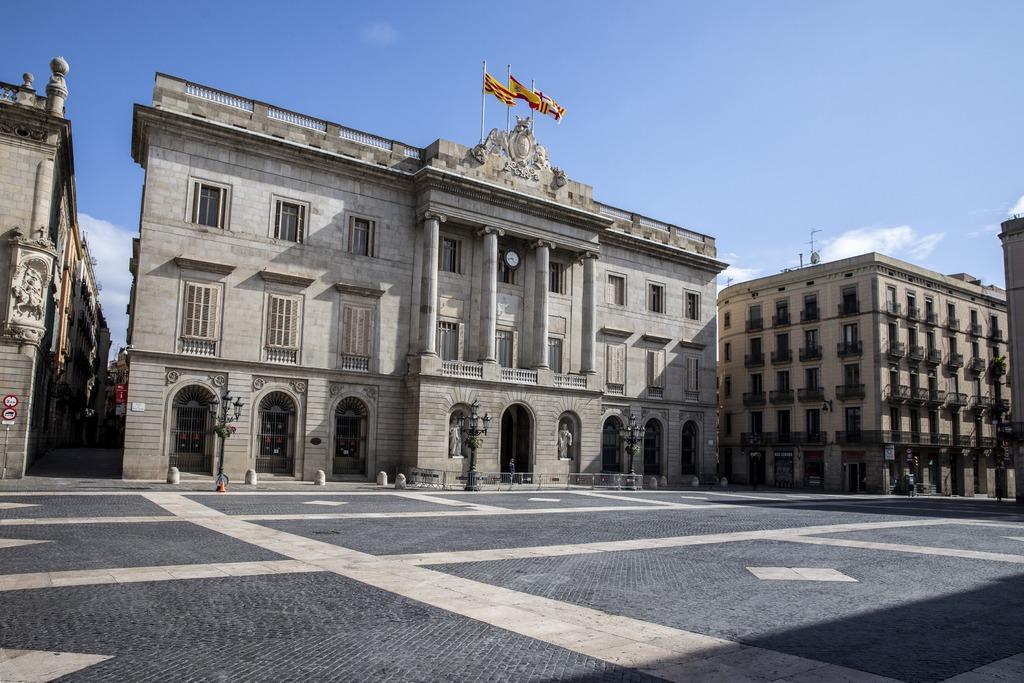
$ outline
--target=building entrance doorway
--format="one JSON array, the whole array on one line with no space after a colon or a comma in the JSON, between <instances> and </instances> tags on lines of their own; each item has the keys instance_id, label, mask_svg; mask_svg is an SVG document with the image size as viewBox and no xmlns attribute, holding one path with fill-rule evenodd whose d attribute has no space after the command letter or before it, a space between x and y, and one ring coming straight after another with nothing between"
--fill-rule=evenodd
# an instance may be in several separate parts
<instances>
[{"instance_id":1,"label":"building entrance doorway","mask_svg":"<svg viewBox=\"0 0 1024 683\"><path fill-rule=\"evenodd\" d=\"M847 492L864 492L866 488L866 463L862 462L846 462L847 478Z\"/></svg>"},{"instance_id":2,"label":"building entrance doorway","mask_svg":"<svg viewBox=\"0 0 1024 683\"><path fill-rule=\"evenodd\" d=\"M332 465L332 473L337 476L352 475L366 476L366 450L367 410L365 405L358 399L350 397L342 400L335 409L335 432L334 455Z\"/></svg>"},{"instance_id":3,"label":"building entrance doorway","mask_svg":"<svg viewBox=\"0 0 1024 683\"><path fill-rule=\"evenodd\" d=\"M749 454L750 463L749 464L749 483L752 485L764 485L766 482L766 469L765 456L764 452L757 451Z\"/></svg>"},{"instance_id":4,"label":"building entrance doorway","mask_svg":"<svg viewBox=\"0 0 1024 683\"><path fill-rule=\"evenodd\" d=\"M282 392L271 392L260 402L258 422L259 428L257 435L256 471L260 473L293 474L294 453L295 405L289 396Z\"/></svg>"},{"instance_id":5,"label":"building entrance doorway","mask_svg":"<svg viewBox=\"0 0 1024 683\"><path fill-rule=\"evenodd\" d=\"M501 418L500 457L500 468L502 472L510 472L514 462L514 471L518 473L531 472L532 421L528 412L522 405L514 404L507 409Z\"/></svg>"}]
</instances>

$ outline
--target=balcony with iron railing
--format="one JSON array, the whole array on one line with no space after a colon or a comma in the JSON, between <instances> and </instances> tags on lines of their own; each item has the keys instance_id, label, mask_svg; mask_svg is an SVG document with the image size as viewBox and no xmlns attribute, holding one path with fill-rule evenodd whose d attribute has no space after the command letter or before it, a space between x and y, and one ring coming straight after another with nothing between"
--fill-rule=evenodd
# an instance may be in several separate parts
<instances>
[{"instance_id":1,"label":"balcony with iron railing","mask_svg":"<svg viewBox=\"0 0 1024 683\"><path fill-rule=\"evenodd\" d=\"M980 413L988 411L992 408L992 400L989 396L976 395L970 396L969 405L969 409L977 413Z\"/></svg>"},{"instance_id":2,"label":"balcony with iron railing","mask_svg":"<svg viewBox=\"0 0 1024 683\"><path fill-rule=\"evenodd\" d=\"M945 403L947 394L946 390L936 389L927 389L928 394L926 401L933 406L939 406Z\"/></svg>"},{"instance_id":3,"label":"balcony with iron railing","mask_svg":"<svg viewBox=\"0 0 1024 683\"><path fill-rule=\"evenodd\" d=\"M756 446L765 445L765 432L742 432L740 435L740 442L742 446Z\"/></svg>"},{"instance_id":4,"label":"balcony with iron railing","mask_svg":"<svg viewBox=\"0 0 1024 683\"><path fill-rule=\"evenodd\" d=\"M911 392L909 400L911 404L922 405L928 400L929 392L927 388L917 387L911 387Z\"/></svg>"},{"instance_id":5,"label":"balcony with iron railing","mask_svg":"<svg viewBox=\"0 0 1024 683\"><path fill-rule=\"evenodd\" d=\"M756 367L763 366L765 362L765 358L763 353L754 353L752 354L745 354L744 361L745 367Z\"/></svg>"},{"instance_id":6,"label":"balcony with iron railing","mask_svg":"<svg viewBox=\"0 0 1024 683\"><path fill-rule=\"evenodd\" d=\"M838 305L838 311L837 315L841 317L856 315L860 314L860 309L859 300L848 302L843 302Z\"/></svg>"},{"instance_id":7,"label":"balcony with iron railing","mask_svg":"<svg viewBox=\"0 0 1024 683\"><path fill-rule=\"evenodd\" d=\"M985 371L986 367L986 363L984 359L980 357L972 357L968 364L968 369L973 372L977 373L981 373Z\"/></svg>"},{"instance_id":8,"label":"balcony with iron railing","mask_svg":"<svg viewBox=\"0 0 1024 683\"><path fill-rule=\"evenodd\" d=\"M771 360L772 364L783 364L792 362L792 353L791 349L779 349L771 353Z\"/></svg>"},{"instance_id":9,"label":"balcony with iron railing","mask_svg":"<svg viewBox=\"0 0 1024 683\"><path fill-rule=\"evenodd\" d=\"M902 313L902 308L900 303L892 301L885 301L883 308L883 312L889 315L894 316L900 316Z\"/></svg>"},{"instance_id":10,"label":"balcony with iron railing","mask_svg":"<svg viewBox=\"0 0 1024 683\"><path fill-rule=\"evenodd\" d=\"M748 332L755 331L759 331L763 329L763 318L750 318L745 321L745 330Z\"/></svg>"},{"instance_id":11,"label":"balcony with iron railing","mask_svg":"<svg viewBox=\"0 0 1024 683\"><path fill-rule=\"evenodd\" d=\"M938 326L938 314L934 311L928 311L926 308L923 319L925 323L930 326Z\"/></svg>"},{"instance_id":12,"label":"balcony with iron railing","mask_svg":"<svg viewBox=\"0 0 1024 683\"><path fill-rule=\"evenodd\" d=\"M958 434L960 435L952 435L952 445L958 447L968 447L972 445L972 437L969 435Z\"/></svg>"},{"instance_id":13,"label":"balcony with iron railing","mask_svg":"<svg viewBox=\"0 0 1024 683\"><path fill-rule=\"evenodd\" d=\"M968 327L968 333L973 336L979 336L979 337L983 335L982 325L976 322L974 323L970 323Z\"/></svg>"},{"instance_id":14,"label":"balcony with iron railing","mask_svg":"<svg viewBox=\"0 0 1024 683\"><path fill-rule=\"evenodd\" d=\"M801 323L816 322L820 320L820 310L815 306L814 308L806 308L801 310L800 315L800 319Z\"/></svg>"},{"instance_id":15,"label":"balcony with iron railing","mask_svg":"<svg viewBox=\"0 0 1024 683\"><path fill-rule=\"evenodd\" d=\"M863 343L860 339L855 341L842 341L837 344L837 355L842 358L862 355L863 351Z\"/></svg>"},{"instance_id":16,"label":"balcony with iron railing","mask_svg":"<svg viewBox=\"0 0 1024 683\"><path fill-rule=\"evenodd\" d=\"M902 342L890 342L887 347L886 352L886 356L891 359L898 359L903 358L906 354L906 344Z\"/></svg>"},{"instance_id":17,"label":"balcony with iron railing","mask_svg":"<svg viewBox=\"0 0 1024 683\"><path fill-rule=\"evenodd\" d=\"M803 362L815 360L820 360L822 357L822 347L818 345L816 346L802 347L799 352L799 359Z\"/></svg>"},{"instance_id":18,"label":"balcony with iron railing","mask_svg":"<svg viewBox=\"0 0 1024 683\"><path fill-rule=\"evenodd\" d=\"M951 352L946 359L946 363L947 367L955 369L960 368L964 366L964 354L957 352Z\"/></svg>"},{"instance_id":19,"label":"balcony with iron railing","mask_svg":"<svg viewBox=\"0 0 1024 683\"><path fill-rule=\"evenodd\" d=\"M915 321L920 318L921 312L918 306L910 304L907 308L907 312L906 316L908 320Z\"/></svg>"},{"instance_id":20,"label":"balcony with iron railing","mask_svg":"<svg viewBox=\"0 0 1024 683\"><path fill-rule=\"evenodd\" d=\"M999 437L1003 439L1018 441L1024 441L1024 421L1009 421L999 423Z\"/></svg>"},{"instance_id":21,"label":"balcony with iron railing","mask_svg":"<svg viewBox=\"0 0 1024 683\"><path fill-rule=\"evenodd\" d=\"M789 312L781 313L772 316L772 327L780 327L787 326L791 324L791 318Z\"/></svg>"},{"instance_id":22,"label":"balcony with iron railing","mask_svg":"<svg viewBox=\"0 0 1024 683\"><path fill-rule=\"evenodd\" d=\"M841 444L873 444L882 443L881 436L882 433L878 430L847 430L836 432L836 441Z\"/></svg>"},{"instance_id":23,"label":"balcony with iron railing","mask_svg":"<svg viewBox=\"0 0 1024 683\"><path fill-rule=\"evenodd\" d=\"M824 401L824 391L823 387L819 387L815 388L804 388L798 389L797 394L798 400L801 402L820 402Z\"/></svg>"},{"instance_id":24,"label":"balcony with iron railing","mask_svg":"<svg viewBox=\"0 0 1024 683\"><path fill-rule=\"evenodd\" d=\"M948 392L947 397L946 404L949 409L958 410L961 408L966 406L968 402L967 394L960 392Z\"/></svg>"},{"instance_id":25,"label":"balcony with iron railing","mask_svg":"<svg viewBox=\"0 0 1024 683\"><path fill-rule=\"evenodd\" d=\"M936 366L941 364L942 360L942 353L940 349L932 348L927 350L927 353L925 358L925 362L930 365Z\"/></svg>"},{"instance_id":26,"label":"balcony with iron railing","mask_svg":"<svg viewBox=\"0 0 1024 683\"><path fill-rule=\"evenodd\" d=\"M842 384L836 386L836 398L839 400L850 400L863 399L865 396L865 384Z\"/></svg>"},{"instance_id":27,"label":"balcony with iron railing","mask_svg":"<svg viewBox=\"0 0 1024 683\"><path fill-rule=\"evenodd\" d=\"M769 402L773 404L785 404L794 402L794 392L790 389L785 389L783 390L773 390L769 392Z\"/></svg>"},{"instance_id":28,"label":"balcony with iron railing","mask_svg":"<svg viewBox=\"0 0 1024 683\"><path fill-rule=\"evenodd\" d=\"M827 440L827 432L823 431L817 431L815 432L793 432L794 439L797 444L816 445L824 445Z\"/></svg>"},{"instance_id":29,"label":"balcony with iron railing","mask_svg":"<svg viewBox=\"0 0 1024 683\"><path fill-rule=\"evenodd\" d=\"M920 345L912 345L908 347L908 361L915 362L921 362L925 357L925 348Z\"/></svg>"},{"instance_id":30,"label":"balcony with iron railing","mask_svg":"<svg viewBox=\"0 0 1024 683\"><path fill-rule=\"evenodd\" d=\"M994 341L1002 341L1004 337L1003 336L1003 329L996 327L989 327L988 338Z\"/></svg>"},{"instance_id":31,"label":"balcony with iron railing","mask_svg":"<svg viewBox=\"0 0 1024 683\"><path fill-rule=\"evenodd\" d=\"M911 393L910 387L907 385L888 385L883 392L886 400L891 403L903 403L909 400Z\"/></svg>"},{"instance_id":32,"label":"balcony with iron railing","mask_svg":"<svg viewBox=\"0 0 1024 683\"><path fill-rule=\"evenodd\" d=\"M742 398L744 406L762 405L766 405L766 396L764 391L758 392L744 392Z\"/></svg>"},{"instance_id":33,"label":"balcony with iron railing","mask_svg":"<svg viewBox=\"0 0 1024 683\"><path fill-rule=\"evenodd\" d=\"M981 448L994 448L996 444L995 438L991 436L977 436L976 439L977 446Z\"/></svg>"},{"instance_id":34,"label":"balcony with iron railing","mask_svg":"<svg viewBox=\"0 0 1024 683\"><path fill-rule=\"evenodd\" d=\"M1000 398L993 398L991 410L993 415L1003 416L1010 412L1010 402L1008 399Z\"/></svg>"},{"instance_id":35,"label":"balcony with iron railing","mask_svg":"<svg viewBox=\"0 0 1024 683\"><path fill-rule=\"evenodd\" d=\"M959 318L953 317L947 317L946 327L952 330L960 330L960 322Z\"/></svg>"}]
</instances>

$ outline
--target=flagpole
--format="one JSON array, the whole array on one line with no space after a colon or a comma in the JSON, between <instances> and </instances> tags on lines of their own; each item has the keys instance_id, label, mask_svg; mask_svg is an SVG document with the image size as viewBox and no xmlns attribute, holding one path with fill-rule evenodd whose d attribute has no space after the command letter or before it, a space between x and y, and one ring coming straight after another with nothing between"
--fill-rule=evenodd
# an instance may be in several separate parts
<instances>
[{"instance_id":1,"label":"flagpole","mask_svg":"<svg viewBox=\"0 0 1024 683\"><path fill-rule=\"evenodd\" d=\"M481 110L480 133L480 143L482 144L484 140L485 118L485 112L486 92L483 85L484 80L486 80L486 60L483 60L483 72L481 84Z\"/></svg>"},{"instance_id":2,"label":"flagpole","mask_svg":"<svg viewBox=\"0 0 1024 683\"><path fill-rule=\"evenodd\" d=\"M531 109L531 130L533 130L535 118L536 109ZM536 94L535 80L531 78L531 90Z\"/></svg>"},{"instance_id":3,"label":"flagpole","mask_svg":"<svg viewBox=\"0 0 1024 683\"><path fill-rule=\"evenodd\" d=\"M506 116L506 132L509 133L510 131L510 127L511 107L507 107ZM506 85L511 84L511 65L507 63L507 74Z\"/></svg>"}]
</instances>

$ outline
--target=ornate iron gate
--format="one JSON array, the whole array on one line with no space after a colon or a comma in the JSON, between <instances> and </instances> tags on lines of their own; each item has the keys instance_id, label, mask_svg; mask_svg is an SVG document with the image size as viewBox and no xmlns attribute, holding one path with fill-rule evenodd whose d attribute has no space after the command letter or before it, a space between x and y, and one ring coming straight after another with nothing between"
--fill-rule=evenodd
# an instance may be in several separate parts
<instances>
[{"instance_id":1,"label":"ornate iron gate","mask_svg":"<svg viewBox=\"0 0 1024 683\"><path fill-rule=\"evenodd\" d=\"M341 401L335 411L335 444L332 471L334 475L366 475L366 406L356 398L349 397Z\"/></svg>"},{"instance_id":2,"label":"ornate iron gate","mask_svg":"<svg viewBox=\"0 0 1024 683\"><path fill-rule=\"evenodd\" d=\"M179 391L174 400L173 409L174 419L169 465L185 472L208 474L212 472L211 456L215 438L212 432L214 416L210 401L213 397L208 390L198 386L190 386Z\"/></svg>"},{"instance_id":3,"label":"ornate iron gate","mask_svg":"<svg viewBox=\"0 0 1024 683\"><path fill-rule=\"evenodd\" d=\"M256 471L262 473L293 474L294 447L295 405L291 398L283 392L273 392L264 397L259 406L259 428L257 440Z\"/></svg>"}]
</instances>

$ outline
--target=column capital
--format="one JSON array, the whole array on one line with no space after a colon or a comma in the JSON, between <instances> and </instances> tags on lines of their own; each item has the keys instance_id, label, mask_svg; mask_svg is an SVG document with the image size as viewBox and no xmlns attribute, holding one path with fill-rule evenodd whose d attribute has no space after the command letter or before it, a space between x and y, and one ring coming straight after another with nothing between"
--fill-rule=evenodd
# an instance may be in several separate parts
<instances>
[{"instance_id":1,"label":"column capital","mask_svg":"<svg viewBox=\"0 0 1024 683\"><path fill-rule=\"evenodd\" d=\"M591 259L598 260L600 255L596 252L590 251L585 251L577 254L576 260L581 263L586 260Z\"/></svg>"},{"instance_id":2,"label":"column capital","mask_svg":"<svg viewBox=\"0 0 1024 683\"><path fill-rule=\"evenodd\" d=\"M432 220L436 220L440 223L445 223L447 219L446 215L436 212L427 210L422 215L422 219L425 221Z\"/></svg>"},{"instance_id":3,"label":"column capital","mask_svg":"<svg viewBox=\"0 0 1024 683\"><path fill-rule=\"evenodd\" d=\"M499 237L503 237L505 235L505 231L502 229L490 226L485 226L476 232L477 236L485 236L489 234L495 234Z\"/></svg>"},{"instance_id":4,"label":"column capital","mask_svg":"<svg viewBox=\"0 0 1024 683\"><path fill-rule=\"evenodd\" d=\"M556 249L555 243L550 241L544 240L537 240L529 244L531 248L535 249L543 247L546 247L552 250Z\"/></svg>"}]
</instances>

